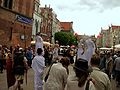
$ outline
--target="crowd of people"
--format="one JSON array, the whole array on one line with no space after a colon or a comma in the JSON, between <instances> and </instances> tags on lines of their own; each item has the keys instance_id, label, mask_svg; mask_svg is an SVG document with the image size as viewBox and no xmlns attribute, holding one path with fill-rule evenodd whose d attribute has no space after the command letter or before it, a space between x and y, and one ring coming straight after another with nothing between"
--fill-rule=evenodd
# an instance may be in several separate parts
<instances>
[{"instance_id":1,"label":"crowd of people","mask_svg":"<svg viewBox=\"0 0 120 90\"><path fill-rule=\"evenodd\" d=\"M89 38L85 40L83 39L79 40L78 46L75 48L70 47L66 48L63 48L62 55L59 55L59 51L60 49L58 41L54 46L45 46L43 45L43 41L40 35L40 33L39 32L36 36L35 50L31 47L30 47L23 49L19 44L13 48L11 46L10 48L0 45L0 73L2 73L5 68L7 72L7 78L8 88L12 86L13 86L13 90L22 90L22 86L24 77L27 73L28 68L32 68L34 72L34 90L112 90L111 83L111 79L117 80L116 81L116 86L119 87L120 85L120 52L115 53L109 52L100 52L100 51L96 49L94 42ZM46 68L47 66L47 72L43 72ZM73 67L70 71L69 66Z\"/></svg>"}]
</instances>

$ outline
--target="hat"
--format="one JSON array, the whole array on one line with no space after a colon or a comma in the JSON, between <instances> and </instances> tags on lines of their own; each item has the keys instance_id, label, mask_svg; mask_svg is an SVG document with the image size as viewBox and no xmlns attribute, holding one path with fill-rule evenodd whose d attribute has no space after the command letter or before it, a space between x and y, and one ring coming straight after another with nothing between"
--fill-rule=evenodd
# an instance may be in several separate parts
<instances>
[{"instance_id":1,"label":"hat","mask_svg":"<svg viewBox=\"0 0 120 90\"><path fill-rule=\"evenodd\" d=\"M88 61L84 59L78 58L80 59L76 60L74 67L73 65L74 68L84 72L89 72Z\"/></svg>"},{"instance_id":2,"label":"hat","mask_svg":"<svg viewBox=\"0 0 120 90\"><path fill-rule=\"evenodd\" d=\"M117 55L112 56L115 58L117 58Z\"/></svg>"},{"instance_id":3,"label":"hat","mask_svg":"<svg viewBox=\"0 0 120 90\"><path fill-rule=\"evenodd\" d=\"M15 52L20 54L23 53L23 48L19 48L17 52Z\"/></svg>"},{"instance_id":4,"label":"hat","mask_svg":"<svg viewBox=\"0 0 120 90\"><path fill-rule=\"evenodd\" d=\"M20 48L18 49L22 51L23 49L24 48Z\"/></svg>"}]
</instances>

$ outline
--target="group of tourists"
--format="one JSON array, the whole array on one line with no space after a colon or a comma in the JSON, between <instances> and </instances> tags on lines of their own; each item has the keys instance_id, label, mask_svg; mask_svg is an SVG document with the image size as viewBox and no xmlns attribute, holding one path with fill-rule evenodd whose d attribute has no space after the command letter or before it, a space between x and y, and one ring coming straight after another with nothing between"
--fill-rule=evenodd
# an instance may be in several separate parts
<instances>
[{"instance_id":1,"label":"group of tourists","mask_svg":"<svg viewBox=\"0 0 120 90\"><path fill-rule=\"evenodd\" d=\"M114 54L110 52L99 52L97 51L94 43L90 37L86 39L83 39L79 40L78 45L75 49L70 47L66 49L64 49L64 53L61 55L59 55L59 50L60 48L58 42L53 46L47 46L47 47L43 45L43 40L40 34L39 32L36 36L35 50L34 50L30 47L26 48L25 50L21 48L19 44L13 49L12 47L9 48L0 46L0 72L1 74L5 68L7 72L7 76L8 88L12 86L13 86L13 90L23 90L22 86L24 78L25 76L26 80L25 80L27 84L27 69L32 68L34 72L34 90L112 90L111 83L111 79L115 79L116 81L116 86L119 87L120 85L120 52L114 53ZM2 61L6 58L5 62Z\"/></svg>"},{"instance_id":2,"label":"group of tourists","mask_svg":"<svg viewBox=\"0 0 120 90\"><path fill-rule=\"evenodd\" d=\"M77 51L77 55L76 59L74 63L70 63L70 59L72 59L68 56L67 55L60 58L58 58L58 45L55 49L56 53L57 52L56 56L52 58L53 62L49 65L47 72L43 75L45 67L45 62L44 64L45 59L42 55L42 48L41 50L41 54L38 53L39 57L38 56L34 56L37 58L33 59L32 67L35 73L35 90L72 90L101 90L99 89L106 90L112 90L111 84L110 81L109 74L100 70L99 68L101 63L101 60L100 55L95 53L95 46L92 40L91 39L87 39L84 43L80 41ZM68 69L71 68L68 66L72 66L72 69ZM36 49L39 50L39 49L40 48Z\"/></svg>"},{"instance_id":3,"label":"group of tourists","mask_svg":"<svg viewBox=\"0 0 120 90\"><path fill-rule=\"evenodd\" d=\"M120 52L119 51L115 53L114 54L110 52L104 52L100 53L100 62L101 60L99 67L101 71L105 72L108 76L110 80L113 79L116 81L116 86L119 87L120 85Z\"/></svg>"}]
</instances>

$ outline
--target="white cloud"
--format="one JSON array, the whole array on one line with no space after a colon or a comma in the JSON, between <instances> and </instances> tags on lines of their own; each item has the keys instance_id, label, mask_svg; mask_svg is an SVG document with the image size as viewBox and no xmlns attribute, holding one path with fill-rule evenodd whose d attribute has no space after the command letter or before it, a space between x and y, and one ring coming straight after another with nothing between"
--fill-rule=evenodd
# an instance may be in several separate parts
<instances>
[{"instance_id":1,"label":"white cloud","mask_svg":"<svg viewBox=\"0 0 120 90\"><path fill-rule=\"evenodd\" d=\"M80 34L85 34L89 35L98 34L100 31L102 26L103 28L106 27L107 27L112 24L115 25L120 25L120 15L119 17L120 9L120 0L56 0L42 0L41 3L42 5L45 4L49 5L50 4L53 9L56 13L58 17L59 20L64 21L73 21L73 27L74 31L79 33Z\"/></svg>"},{"instance_id":2,"label":"white cloud","mask_svg":"<svg viewBox=\"0 0 120 90\"><path fill-rule=\"evenodd\" d=\"M118 0L80 0L76 3L79 4L81 6L85 5L90 7L89 8L89 9L93 9L98 8L102 10L103 9L110 9L115 8L120 6L120 1Z\"/></svg>"}]
</instances>

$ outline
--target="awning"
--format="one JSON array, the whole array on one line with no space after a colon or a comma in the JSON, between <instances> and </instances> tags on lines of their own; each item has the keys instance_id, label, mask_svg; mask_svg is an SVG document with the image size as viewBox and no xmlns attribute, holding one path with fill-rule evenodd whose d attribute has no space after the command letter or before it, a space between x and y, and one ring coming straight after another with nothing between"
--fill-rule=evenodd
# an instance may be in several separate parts
<instances>
[{"instance_id":1,"label":"awning","mask_svg":"<svg viewBox=\"0 0 120 90\"><path fill-rule=\"evenodd\" d=\"M35 44L35 41L31 41L31 44Z\"/></svg>"},{"instance_id":2,"label":"awning","mask_svg":"<svg viewBox=\"0 0 120 90\"><path fill-rule=\"evenodd\" d=\"M46 45L50 45L50 43L45 41L43 41L43 44ZM31 41L31 44L35 44L35 41Z\"/></svg>"},{"instance_id":3,"label":"awning","mask_svg":"<svg viewBox=\"0 0 120 90\"><path fill-rule=\"evenodd\" d=\"M114 46L116 47L114 48L120 48L120 44L118 44Z\"/></svg>"},{"instance_id":4,"label":"awning","mask_svg":"<svg viewBox=\"0 0 120 90\"><path fill-rule=\"evenodd\" d=\"M50 44L49 42L45 42L44 40L43 44L47 45L51 45Z\"/></svg>"},{"instance_id":5,"label":"awning","mask_svg":"<svg viewBox=\"0 0 120 90\"><path fill-rule=\"evenodd\" d=\"M44 36L48 36L48 35L44 33L39 33Z\"/></svg>"},{"instance_id":6,"label":"awning","mask_svg":"<svg viewBox=\"0 0 120 90\"><path fill-rule=\"evenodd\" d=\"M112 50L114 48L110 48L103 47L98 49L102 50Z\"/></svg>"}]
</instances>

